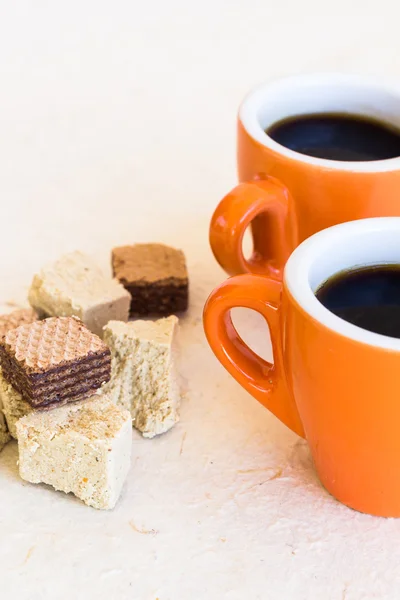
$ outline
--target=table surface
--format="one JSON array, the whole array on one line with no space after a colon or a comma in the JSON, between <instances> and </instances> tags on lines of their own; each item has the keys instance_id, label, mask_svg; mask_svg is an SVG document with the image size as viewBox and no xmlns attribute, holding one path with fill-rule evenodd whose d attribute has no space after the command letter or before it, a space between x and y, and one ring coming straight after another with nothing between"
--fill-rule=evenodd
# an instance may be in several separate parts
<instances>
[{"instance_id":1,"label":"table surface","mask_svg":"<svg viewBox=\"0 0 400 600\"><path fill-rule=\"evenodd\" d=\"M341 506L319 485L306 445L252 399L221 367L206 344L201 323L202 306L211 289L225 278L208 249L207 233L209 218L220 197L235 183L235 119L237 106L246 90L257 83L283 74L329 70L397 76L400 64L400 43L395 0L369 0L322 2L315 0L264 2L257 0L135 1L70 0L64 3L20 0L0 6L0 106L1 288L2 309L24 301L31 276L43 263L73 249L88 251L108 268L110 248L123 243L160 241L185 249L191 276L191 307L182 322L180 368L186 384L180 424L159 439L144 440L134 431L132 467L121 500L113 512L98 512L50 488L26 484L17 477L17 445L11 442L0 455L0 564L1 596L30 600L61 599L206 600L351 600L399 598L400 588L400 521L368 517ZM268 333L258 317L241 312L235 315L238 326L262 353L269 354Z\"/></svg>"}]
</instances>

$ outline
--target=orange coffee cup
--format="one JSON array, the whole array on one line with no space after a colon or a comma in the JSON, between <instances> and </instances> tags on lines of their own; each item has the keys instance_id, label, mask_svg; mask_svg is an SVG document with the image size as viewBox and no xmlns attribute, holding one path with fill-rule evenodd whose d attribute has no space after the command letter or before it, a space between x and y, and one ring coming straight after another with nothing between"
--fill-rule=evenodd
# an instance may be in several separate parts
<instances>
[{"instance_id":1,"label":"orange coffee cup","mask_svg":"<svg viewBox=\"0 0 400 600\"><path fill-rule=\"evenodd\" d=\"M376 161L354 162L339 161L316 158L298 153L279 144L265 133L265 129L282 119L297 115L317 113L347 113L372 117L400 128L400 88L378 83L370 78L336 74L322 74L291 77L263 85L249 93L240 107L238 119L237 158L240 184L224 197L213 215L210 227L210 243L216 259L229 275L249 272L281 278L284 265L292 250L307 237L325 228L339 223L362 218L382 216L400 216L400 158ZM243 255L242 242L245 231L250 224L253 237L253 255L248 259Z\"/></svg>"},{"instance_id":2,"label":"orange coffee cup","mask_svg":"<svg viewBox=\"0 0 400 600\"><path fill-rule=\"evenodd\" d=\"M204 328L211 348L222 364L241 385L291 429L308 441L320 479L327 490L341 502L359 511L387 517L400 515L400 339L385 336L362 329L336 316L321 304L314 294L320 285L336 273L363 265L389 263L400 263L400 217L360 220L338 225L319 232L302 243L289 258L284 271L283 283L269 277L247 274L232 277L213 291L206 304L204 312ZM232 323L230 312L233 307L244 307L258 311L268 322L272 341L274 364L265 361L251 350L239 336Z\"/></svg>"}]
</instances>

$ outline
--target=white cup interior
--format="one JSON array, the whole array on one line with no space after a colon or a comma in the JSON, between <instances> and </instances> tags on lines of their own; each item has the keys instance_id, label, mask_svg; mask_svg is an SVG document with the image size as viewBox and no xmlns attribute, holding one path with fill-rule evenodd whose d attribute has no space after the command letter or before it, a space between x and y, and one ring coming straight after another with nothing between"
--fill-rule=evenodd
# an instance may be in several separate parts
<instances>
[{"instance_id":1,"label":"white cup interior","mask_svg":"<svg viewBox=\"0 0 400 600\"><path fill-rule=\"evenodd\" d=\"M302 243L293 253L286 264L284 277L285 283L290 293L296 301L309 315L329 328L345 336L364 343L392 350L400 351L400 339L393 338L367 331L343 320L332 313L317 300L315 293L324 282L337 273L363 266L382 264L400 264L400 217L382 217L348 222L328 228L312 236Z\"/></svg>"},{"instance_id":2,"label":"white cup interior","mask_svg":"<svg viewBox=\"0 0 400 600\"><path fill-rule=\"evenodd\" d=\"M400 158L394 158L385 160L360 162L335 161L302 155L281 145L270 138L264 131L275 123L292 116L316 113L345 113L371 117L400 128L400 87L381 83L372 78L341 74L317 74L290 77L265 84L250 92L241 105L239 113L240 120L249 134L260 143L294 159L321 166L359 171L379 171L399 168Z\"/></svg>"}]
</instances>

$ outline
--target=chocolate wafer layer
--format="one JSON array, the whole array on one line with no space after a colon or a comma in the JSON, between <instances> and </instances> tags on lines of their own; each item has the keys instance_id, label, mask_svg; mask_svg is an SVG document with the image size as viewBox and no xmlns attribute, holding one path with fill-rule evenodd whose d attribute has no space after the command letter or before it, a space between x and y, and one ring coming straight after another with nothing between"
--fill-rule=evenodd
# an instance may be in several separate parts
<instances>
[{"instance_id":1,"label":"chocolate wafer layer","mask_svg":"<svg viewBox=\"0 0 400 600\"><path fill-rule=\"evenodd\" d=\"M14 387L20 386L26 389L28 394L32 396L36 396L40 393L42 389L61 388L70 386L74 384L76 380L92 378L94 374L104 370L106 374L110 369L110 364L108 352L102 358L89 359L87 362L76 365L73 371L62 369L53 369L49 374L48 379L45 373L41 373L39 377L34 378L27 376L21 368L15 366L15 364L7 355L3 354L3 350L0 346L0 355L3 366L3 371L6 375L7 380L13 383Z\"/></svg>"},{"instance_id":2,"label":"chocolate wafer layer","mask_svg":"<svg viewBox=\"0 0 400 600\"><path fill-rule=\"evenodd\" d=\"M132 296L130 312L131 316L165 316L186 310L188 306L188 274L185 257L182 251L160 244L138 244L131 246L124 246L112 249L112 260L113 274L124 286Z\"/></svg>"},{"instance_id":3,"label":"chocolate wafer layer","mask_svg":"<svg viewBox=\"0 0 400 600\"><path fill-rule=\"evenodd\" d=\"M3 371L4 378L34 407L38 407L42 404L52 403L70 398L72 402L88 391L92 393L101 386L101 384L109 380L111 375L110 362L107 356L107 361L95 368L87 369L73 377L60 378L59 380L50 382L48 385L43 381L38 387L22 383L20 378L16 377L14 372L6 367Z\"/></svg>"},{"instance_id":4,"label":"chocolate wafer layer","mask_svg":"<svg viewBox=\"0 0 400 600\"><path fill-rule=\"evenodd\" d=\"M130 313L132 317L143 316L158 316L156 315L168 316L175 313L179 313L187 310L188 306L188 288L187 283L180 285L168 285L152 284L131 286L126 286L132 297Z\"/></svg>"},{"instance_id":5,"label":"chocolate wafer layer","mask_svg":"<svg viewBox=\"0 0 400 600\"><path fill-rule=\"evenodd\" d=\"M8 333L0 343L0 361L5 379L35 408L47 407L59 403L73 402L92 393L110 379L111 369L110 351L101 339L86 328L81 321L70 317L52 318L22 326Z\"/></svg>"}]
</instances>

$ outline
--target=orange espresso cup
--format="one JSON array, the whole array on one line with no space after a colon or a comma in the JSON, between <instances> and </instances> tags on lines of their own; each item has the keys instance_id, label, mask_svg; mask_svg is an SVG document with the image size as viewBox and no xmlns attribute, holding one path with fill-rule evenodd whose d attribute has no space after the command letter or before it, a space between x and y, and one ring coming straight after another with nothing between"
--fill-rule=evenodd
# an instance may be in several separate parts
<instances>
[{"instance_id":1,"label":"orange espresso cup","mask_svg":"<svg viewBox=\"0 0 400 600\"><path fill-rule=\"evenodd\" d=\"M265 133L266 129L283 119L296 115L323 113L346 113L371 117L400 128L400 88L380 84L369 78L346 75L324 74L291 77L263 85L250 93L243 102L239 111L237 152L239 184L221 201L212 218L210 229L210 243L216 259L229 275L251 272L281 279L284 265L293 249L307 237L329 226L356 219L381 216L400 216L400 157L386 160L358 162L339 161L316 158L293 151L277 143ZM250 224L253 237L253 254L248 260L243 254L242 242L245 231Z\"/></svg>"},{"instance_id":2,"label":"orange espresso cup","mask_svg":"<svg viewBox=\"0 0 400 600\"><path fill-rule=\"evenodd\" d=\"M240 384L293 431L307 439L321 481L327 490L341 502L359 511L380 516L400 516L400 340L368 331L349 323L330 312L315 296L315 292L328 278L339 272L370 264L400 263L400 217L359 220L331 227L312 236L297 248L287 262L282 283L270 277L247 274L232 277L213 291L207 302L204 312L204 327L210 346L221 363ZM233 307L244 307L258 311L267 321L271 334L274 362L270 364L251 350L238 335L231 320L230 312Z\"/></svg>"}]
</instances>

